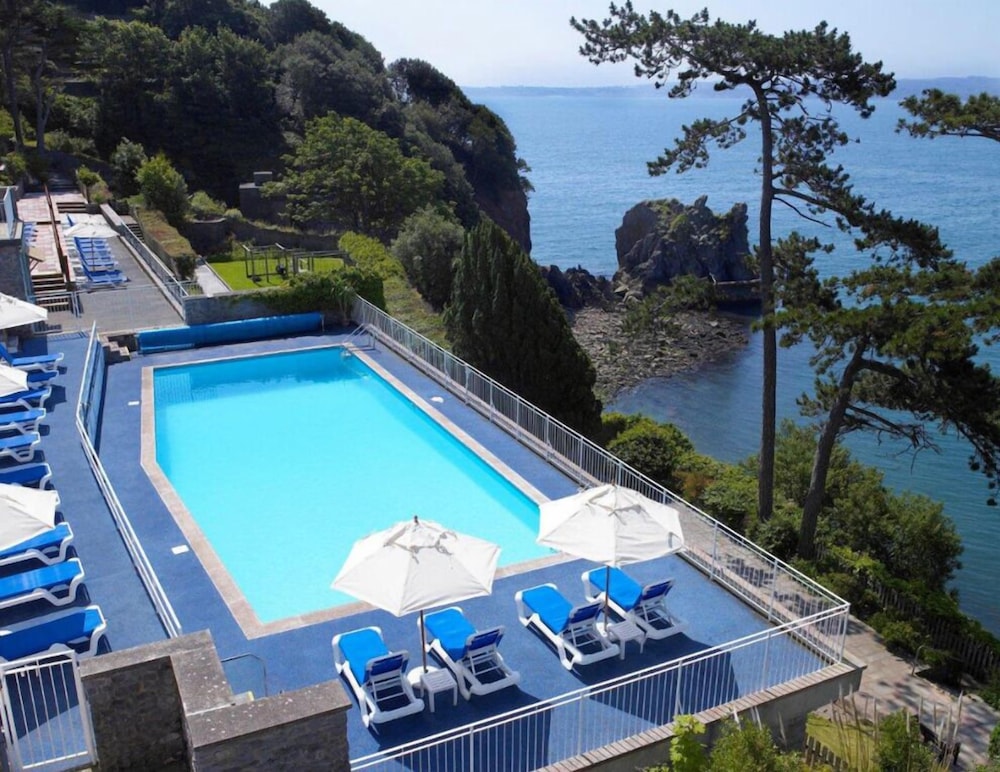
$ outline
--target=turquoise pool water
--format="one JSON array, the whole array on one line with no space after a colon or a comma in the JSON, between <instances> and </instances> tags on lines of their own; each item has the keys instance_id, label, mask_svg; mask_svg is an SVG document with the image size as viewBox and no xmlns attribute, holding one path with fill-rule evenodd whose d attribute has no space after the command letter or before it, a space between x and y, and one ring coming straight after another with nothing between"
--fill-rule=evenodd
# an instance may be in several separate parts
<instances>
[{"instance_id":1,"label":"turquoise pool water","mask_svg":"<svg viewBox=\"0 0 1000 772\"><path fill-rule=\"evenodd\" d=\"M269 622L354 601L329 587L356 539L415 514L501 545L500 565L510 565L549 554L536 544L538 505L356 357L344 355L340 348L324 348L155 369L154 385L157 462L262 622Z\"/></svg>"}]
</instances>

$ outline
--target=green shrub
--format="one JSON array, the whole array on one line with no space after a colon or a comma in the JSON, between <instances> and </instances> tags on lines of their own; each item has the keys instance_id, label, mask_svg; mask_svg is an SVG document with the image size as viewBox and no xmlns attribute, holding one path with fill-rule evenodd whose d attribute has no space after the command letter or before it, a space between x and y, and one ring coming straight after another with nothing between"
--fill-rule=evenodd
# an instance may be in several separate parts
<instances>
[{"instance_id":1,"label":"green shrub","mask_svg":"<svg viewBox=\"0 0 1000 772\"><path fill-rule=\"evenodd\" d=\"M666 423L660 424L648 418L642 418L626 428L608 443L608 450L639 471L665 486L674 487L674 472L680 459L693 448L691 442L676 426Z\"/></svg>"},{"instance_id":2,"label":"green shrub","mask_svg":"<svg viewBox=\"0 0 1000 772\"><path fill-rule=\"evenodd\" d=\"M910 621L896 618L890 613L885 611L881 611L874 614L869 618L868 622L882 637L886 646L890 651L914 654L924 644L926 639Z\"/></svg>"},{"instance_id":3,"label":"green shrub","mask_svg":"<svg viewBox=\"0 0 1000 772\"><path fill-rule=\"evenodd\" d=\"M182 222L188 210L187 187L183 177L174 168L164 154L160 154L142 164L136 174L136 179L146 205L163 213L170 224L177 226Z\"/></svg>"},{"instance_id":4,"label":"green shrub","mask_svg":"<svg viewBox=\"0 0 1000 772\"><path fill-rule=\"evenodd\" d=\"M62 130L54 130L45 134L45 142L47 150L62 152L77 156L97 157L98 155L94 141L88 138L73 136Z\"/></svg>"},{"instance_id":5,"label":"green shrub","mask_svg":"<svg viewBox=\"0 0 1000 772\"><path fill-rule=\"evenodd\" d=\"M343 323L349 320L355 295L359 295L384 310L385 304L381 278L370 271L353 267L348 267L340 270L326 273L310 273L293 276L287 285L277 289L255 292L253 296L278 312L286 314L320 311L335 318Z\"/></svg>"},{"instance_id":6,"label":"green shrub","mask_svg":"<svg viewBox=\"0 0 1000 772\"><path fill-rule=\"evenodd\" d=\"M988 756L991 761L996 762L1000 762L1000 722L993 729L991 733L988 748Z\"/></svg>"},{"instance_id":7,"label":"green shrub","mask_svg":"<svg viewBox=\"0 0 1000 772\"><path fill-rule=\"evenodd\" d=\"M753 475L738 467L728 467L711 483L705 488L697 502L706 512L731 527L742 531L746 525L755 521L757 512L757 480Z\"/></svg>"},{"instance_id":8,"label":"green shrub","mask_svg":"<svg viewBox=\"0 0 1000 772\"><path fill-rule=\"evenodd\" d=\"M205 191L197 191L192 196L190 200L190 212L194 219L201 220L208 220L220 218L226 215L226 208L224 204L213 199Z\"/></svg>"},{"instance_id":9,"label":"green shrub","mask_svg":"<svg viewBox=\"0 0 1000 772\"><path fill-rule=\"evenodd\" d=\"M171 225L165 219L160 211L139 208L135 215L141 224L146 239L152 249L179 277L186 278L193 276L195 262L194 251L189 242ZM182 273L182 269L189 272L189 277Z\"/></svg>"},{"instance_id":10,"label":"green shrub","mask_svg":"<svg viewBox=\"0 0 1000 772\"><path fill-rule=\"evenodd\" d=\"M936 766L933 750L923 742L918 721L904 710L884 717L879 723L876 734L876 749L875 754L877 769L887 772L932 772Z\"/></svg>"},{"instance_id":11,"label":"green shrub","mask_svg":"<svg viewBox=\"0 0 1000 772\"><path fill-rule=\"evenodd\" d=\"M460 255L465 231L450 212L443 213L432 206L427 206L411 215L405 220L398 235L391 245L392 254L400 261L410 281L433 308L440 311L450 299L455 260Z\"/></svg>"},{"instance_id":12,"label":"green shrub","mask_svg":"<svg viewBox=\"0 0 1000 772\"><path fill-rule=\"evenodd\" d=\"M338 242L338 247L349 255L355 264L361 269L373 272L385 279L394 276L405 277L405 272L399 261L392 256L385 246L378 240L372 237L352 232L347 232L341 236Z\"/></svg>"},{"instance_id":13,"label":"green shrub","mask_svg":"<svg viewBox=\"0 0 1000 772\"><path fill-rule=\"evenodd\" d=\"M140 191L136 176L140 168L148 159L143 146L139 143L131 141L127 138L123 138L113 152L110 159L113 172L113 184L121 196L127 196L134 195Z\"/></svg>"}]
</instances>

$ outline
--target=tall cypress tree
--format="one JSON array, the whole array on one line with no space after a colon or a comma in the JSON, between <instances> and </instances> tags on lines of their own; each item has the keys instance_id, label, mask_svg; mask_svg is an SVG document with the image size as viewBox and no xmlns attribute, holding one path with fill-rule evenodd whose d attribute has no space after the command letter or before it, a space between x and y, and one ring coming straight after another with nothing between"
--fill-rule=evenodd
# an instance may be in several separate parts
<instances>
[{"instance_id":1,"label":"tall cypress tree","mask_svg":"<svg viewBox=\"0 0 1000 772\"><path fill-rule=\"evenodd\" d=\"M561 306L536 265L501 228L491 221L485 220L467 234L454 279L451 304L444 315L447 329L457 355L571 427L592 436L600 426L601 403L594 397L595 371L587 355L575 340Z\"/></svg>"}]
</instances>

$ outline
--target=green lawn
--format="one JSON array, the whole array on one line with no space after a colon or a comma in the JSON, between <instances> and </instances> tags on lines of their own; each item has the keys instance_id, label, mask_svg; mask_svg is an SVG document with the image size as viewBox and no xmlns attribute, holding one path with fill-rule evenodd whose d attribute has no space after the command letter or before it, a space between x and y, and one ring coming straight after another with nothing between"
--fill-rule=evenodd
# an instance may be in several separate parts
<instances>
[{"instance_id":1,"label":"green lawn","mask_svg":"<svg viewBox=\"0 0 1000 772\"><path fill-rule=\"evenodd\" d=\"M249 290L273 286L281 286L287 283L287 279L282 278L277 272L278 258L256 258L253 262L252 268L243 260L212 262L211 267L233 291ZM313 270L318 273L329 272L343 267L343 262L340 258L328 257L314 258ZM257 282L247 275L250 269L257 278Z\"/></svg>"}]
</instances>

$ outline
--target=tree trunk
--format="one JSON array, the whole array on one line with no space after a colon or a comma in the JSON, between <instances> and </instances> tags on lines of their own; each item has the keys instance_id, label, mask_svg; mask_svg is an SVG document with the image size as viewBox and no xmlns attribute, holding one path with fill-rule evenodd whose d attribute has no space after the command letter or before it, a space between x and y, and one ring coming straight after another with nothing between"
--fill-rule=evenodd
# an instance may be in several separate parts
<instances>
[{"instance_id":1,"label":"tree trunk","mask_svg":"<svg viewBox=\"0 0 1000 772\"><path fill-rule=\"evenodd\" d=\"M867 344L862 340L856 348L841 377L837 394L818 440L812 467L809 486L804 500L797 552L799 556L805 559L815 558L815 538L819 516L822 507L831 457L849 404L853 386L860 371Z\"/></svg>"},{"instance_id":2,"label":"tree trunk","mask_svg":"<svg viewBox=\"0 0 1000 772\"><path fill-rule=\"evenodd\" d=\"M9 47L5 46L2 52L2 60L5 79L5 89L8 102L7 107L13 121L15 136L15 149L19 151L23 150L25 146L17 100L16 78L14 73L13 52Z\"/></svg>"},{"instance_id":3,"label":"tree trunk","mask_svg":"<svg viewBox=\"0 0 1000 772\"><path fill-rule=\"evenodd\" d=\"M776 332L773 322L775 304L773 288L774 278L771 226L773 196L773 143L771 117L765 95L758 87L754 86L760 113L762 137L762 182L759 224L759 259L763 346L761 435L758 465L758 518L762 521L770 520L773 510L774 486L774 467L776 432L776 389L777 351Z\"/></svg>"}]
</instances>

